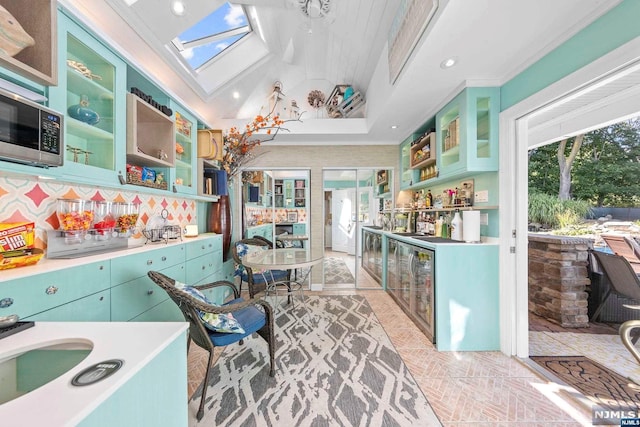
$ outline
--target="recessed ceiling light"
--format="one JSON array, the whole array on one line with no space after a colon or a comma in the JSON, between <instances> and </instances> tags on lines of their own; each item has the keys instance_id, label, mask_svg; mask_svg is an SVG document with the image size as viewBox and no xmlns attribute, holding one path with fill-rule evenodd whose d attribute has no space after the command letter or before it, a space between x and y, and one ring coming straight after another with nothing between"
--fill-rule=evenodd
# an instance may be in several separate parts
<instances>
[{"instance_id":1,"label":"recessed ceiling light","mask_svg":"<svg viewBox=\"0 0 640 427\"><path fill-rule=\"evenodd\" d=\"M177 16L183 16L185 12L185 6L182 0L173 0L171 3L171 11Z\"/></svg>"},{"instance_id":2,"label":"recessed ceiling light","mask_svg":"<svg viewBox=\"0 0 640 427\"><path fill-rule=\"evenodd\" d=\"M232 94L233 98L235 99L239 99L240 95L239 92L235 91Z\"/></svg>"},{"instance_id":3,"label":"recessed ceiling light","mask_svg":"<svg viewBox=\"0 0 640 427\"><path fill-rule=\"evenodd\" d=\"M397 129L398 127L398 125L391 125L390 128L393 129Z\"/></svg>"},{"instance_id":4,"label":"recessed ceiling light","mask_svg":"<svg viewBox=\"0 0 640 427\"><path fill-rule=\"evenodd\" d=\"M450 68L456 65L458 61L458 57L450 57L441 62L440 67L444 69Z\"/></svg>"}]
</instances>

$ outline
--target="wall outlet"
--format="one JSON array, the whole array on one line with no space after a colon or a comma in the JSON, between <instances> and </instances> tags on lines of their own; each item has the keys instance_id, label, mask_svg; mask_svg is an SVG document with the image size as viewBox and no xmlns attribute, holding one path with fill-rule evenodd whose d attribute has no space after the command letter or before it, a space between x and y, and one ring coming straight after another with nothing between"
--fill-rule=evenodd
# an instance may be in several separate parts
<instances>
[{"instance_id":1,"label":"wall outlet","mask_svg":"<svg viewBox=\"0 0 640 427\"><path fill-rule=\"evenodd\" d=\"M488 213L481 213L480 216L480 225L488 225Z\"/></svg>"},{"instance_id":2,"label":"wall outlet","mask_svg":"<svg viewBox=\"0 0 640 427\"><path fill-rule=\"evenodd\" d=\"M474 197L474 203L478 203L487 202L489 201L488 194L488 190L481 190L483 191L479 191L475 192Z\"/></svg>"}]
</instances>

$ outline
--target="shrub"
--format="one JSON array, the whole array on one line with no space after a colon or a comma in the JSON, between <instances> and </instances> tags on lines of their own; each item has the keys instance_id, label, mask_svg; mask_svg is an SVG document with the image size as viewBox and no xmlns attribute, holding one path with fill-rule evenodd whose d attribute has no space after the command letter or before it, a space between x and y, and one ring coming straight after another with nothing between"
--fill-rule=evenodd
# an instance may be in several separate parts
<instances>
[{"instance_id":1,"label":"shrub","mask_svg":"<svg viewBox=\"0 0 640 427\"><path fill-rule=\"evenodd\" d=\"M540 193L533 193L529 195L529 202L528 215L530 223L538 223L547 228L555 228L559 227L564 228L574 225L587 216L591 209L588 202L581 200L571 200L561 201L556 196Z\"/></svg>"}]
</instances>

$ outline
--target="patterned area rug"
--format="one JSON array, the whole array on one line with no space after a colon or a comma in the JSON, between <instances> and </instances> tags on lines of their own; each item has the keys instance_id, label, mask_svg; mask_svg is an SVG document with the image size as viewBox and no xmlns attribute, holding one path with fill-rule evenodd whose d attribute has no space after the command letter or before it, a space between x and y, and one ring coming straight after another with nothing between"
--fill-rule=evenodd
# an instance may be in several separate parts
<instances>
[{"instance_id":1,"label":"patterned area rug","mask_svg":"<svg viewBox=\"0 0 640 427\"><path fill-rule=\"evenodd\" d=\"M614 410L624 410L629 409L640 410L640 387L632 381L588 358L583 356L530 356L531 359L555 375L567 384L573 387L597 405Z\"/></svg>"},{"instance_id":2,"label":"patterned area rug","mask_svg":"<svg viewBox=\"0 0 640 427\"><path fill-rule=\"evenodd\" d=\"M335 257L328 257L324 259L324 272L325 284L354 284L355 281L354 277L343 260L343 259Z\"/></svg>"},{"instance_id":3,"label":"patterned area rug","mask_svg":"<svg viewBox=\"0 0 640 427\"><path fill-rule=\"evenodd\" d=\"M308 314L298 300L294 306L283 304L278 313L276 323L276 377L268 377L268 352L266 342L255 334L242 345L232 345L226 348L212 370L204 416L199 424L194 420L202 390L197 390L189 406L190 425L221 426L318 426L441 426L440 422L398 354L363 296L307 296Z\"/></svg>"}]
</instances>

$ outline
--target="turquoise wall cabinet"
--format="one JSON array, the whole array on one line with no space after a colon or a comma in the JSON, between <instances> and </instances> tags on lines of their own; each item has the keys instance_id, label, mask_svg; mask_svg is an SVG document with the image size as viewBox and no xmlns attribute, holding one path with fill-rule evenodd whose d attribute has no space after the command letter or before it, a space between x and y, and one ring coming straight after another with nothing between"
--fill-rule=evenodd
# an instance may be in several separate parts
<instances>
[{"instance_id":1,"label":"turquoise wall cabinet","mask_svg":"<svg viewBox=\"0 0 640 427\"><path fill-rule=\"evenodd\" d=\"M445 178L451 178L470 172L498 171L498 116L500 109L500 88L466 88L440 111L436 116L436 136L438 145L437 156L437 163L439 171L439 179Z\"/></svg>"},{"instance_id":2,"label":"turquoise wall cabinet","mask_svg":"<svg viewBox=\"0 0 640 427\"><path fill-rule=\"evenodd\" d=\"M76 182L118 185L118 174L125 171L126 107L125 101L126 85L126 65L120 58L63 12L58 15L58 48L59 85L50 88L50 107L65 115L65 165L61 168L63 175Z\"/></svg>"}]
</instances>

